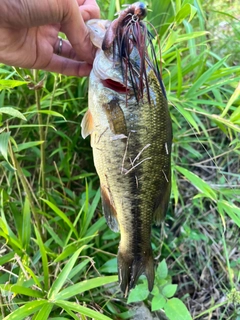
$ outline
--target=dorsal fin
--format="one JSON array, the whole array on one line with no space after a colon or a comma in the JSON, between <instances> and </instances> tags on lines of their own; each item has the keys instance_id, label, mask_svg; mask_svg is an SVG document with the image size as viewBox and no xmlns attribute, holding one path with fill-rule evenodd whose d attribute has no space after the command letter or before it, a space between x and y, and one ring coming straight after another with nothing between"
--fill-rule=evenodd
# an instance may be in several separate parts
<instances>
[{"instance_id":1,"label":"dorsal fin","mask_svg":"<svg viewBox=\"0 0 240 320\"><path fill-rule=\"evenodd\" d=\"M82 131L81 129L81 134L84 139L93 132L94 128L94 123L92 115L89 109L88 109L84 116L82 120L81 125Z\"/></svg>"}]
</instances>

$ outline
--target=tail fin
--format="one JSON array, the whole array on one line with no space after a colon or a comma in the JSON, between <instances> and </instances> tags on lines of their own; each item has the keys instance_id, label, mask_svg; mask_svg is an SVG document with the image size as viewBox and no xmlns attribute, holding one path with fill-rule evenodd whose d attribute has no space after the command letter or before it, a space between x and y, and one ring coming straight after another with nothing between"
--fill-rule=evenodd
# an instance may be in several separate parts
<instances>
[{"instance_id":1,"label":"tail fin","mask_svg":"<svg viewBox=\"0 0 240 320\"><path fill-rule=\"evenodd\" d=\"M127 297L129 290L135 287L137 281L141 274L145 274L147 278L148 282L148 287L149 291L152 291L154 283L155 272L154 271L154 262L153 258L152 249L150 248L149 252L144 252L141 256L137 255L133 256L127 252L121 252L119 248L118 257L118 272L119 282L121 290L124 294L125 297Z\"/></svg>"}]
</instances>

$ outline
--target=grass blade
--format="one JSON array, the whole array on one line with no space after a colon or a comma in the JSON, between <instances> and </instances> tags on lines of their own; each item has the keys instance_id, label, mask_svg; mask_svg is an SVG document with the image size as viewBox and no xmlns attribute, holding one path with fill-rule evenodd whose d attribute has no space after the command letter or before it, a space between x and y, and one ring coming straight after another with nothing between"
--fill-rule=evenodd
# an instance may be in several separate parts
<instances>
[{"instance_id":1,"label":"grass blade","mask_svg":"<svg viewBox=\"0 0 240 320\"><path fill-rule=\"evenodd\" d=\"M25 250L28 248L30 240L31 234L31 214L29 201L27 197L26 196L23 210L22 233L22 245Z\"/></svg>"},{"instance_id":2,"label":"grass blade","mask_svg":"<svg viewBox=\"0 0 240 320\"><path fill-rule=\"evenodd\" d=\"M15 256L15 252L11 252L7 254L6 254L1 257L0 258L0 266L6 264L6 263L11 261L14 257Z\"/></svg>"},{"instance_id":3,"label":"grass blade","mask_svg":"<svg viewBox=\"0 0 240 320\"><path fill-rule=\"evenodd\" d=\"M4 132L0 133L0 154L2 154L2 155L7 162L8 162L8 145L10 137L10 132Z\"/></svg>"},{"instance_id":4,"label":"grass blade","mask_svg":"<svg viewBox=\"0 0 240 320\"><path fill-rule=\"evenodd\" d=\"M3 113L9 115L13 117L16 117L26 121L27 120L23 114L14 108L12 107L1 107L0 109L0 113Z\"/></svg>"},{"instance_id":5,"label":"grass blade","mask_svg":"<svg viewBox=\"0 0 240 320\"><path fill-rule=\"evenodd\" d=\"M72 223L63 212L52 203L50 201L43 199L41 200L44 201L58 216L68 225L71 230L75 235L78 239L78 234L76 229Z\"/></svg>"},{"instance_id":6,"label":"grass blade","mask_svg":"<svg viewBox=\"0 0 240 320\"><path fill-rule=\"evenodd\" d=\"M42 306L41 310L39 311L37 315L34 319L35 320L46 320L50 318L48 317L53 307L53 304L51 303L46 303L46 304Z\"/></svg>"},{"instance_id":7,"label":"grass blade","mask_svg":"<svg viewBox=\"0 0 240 320\"><path fill-rule=\"evenodd\" d=\"M82 249L81 247L79 250L77 250L69 260L60 273L57 278L54 282L50 290L49 291L48 296L49 300L55 300L57 295L61 289L68 277L68 276L70 273Z\"/></svg>"},{"instance_id":8,"label":"grass blade","mask_svg":"<svg viewBox=\"0 0 240 320\"><path fill-rule=\"evenodd\" d=\"M83 281L76 284L68 287L59 293L56 297L56 299L58 299L62 300L71 298L71 297L86 291L99 287L103 286L110 283L115 282L119 279L118 278L117 276L107 276L105 277L100 277L88 280Z\"/></svg>"},{"instance_id":9,"label":"grass blade","mask_svg":"<svg viewBox=\"0 0 240 320\"><path fill-rule=\"evenodd\" d=\"M25 287L18 285L4 284L0 284L0 288L3 290L10 292L12 292L16 294L19 294L31 297L38 298L43 298L43 293L40 291L34 290L30 288Z\"/></svg>"},{"instance_id":10,"label":"grass blade","mask_svg":"<svg viewBox=\"0 0 240 320\"><path fill-rule=\"evenodd\" d=\"M218 200L217 199L217 196L214 190L203 180L195 174L186 169L179 166L174 167L184 176L188 179L191 184L207 197L208 197L214 201Z\"/></svg>"},{"instance_id":11,"label":"grass blade","mask_svg":"<svg viewBox=\"0 0 240 320\"><path fill-rule=\"evenodd\" d=\"M235 223L240 229L240 208L239 208L235 205L226 201L222 200L218 201L218 206L226 212L226 213Z\"/></svg>"},{"instance_id":12,"label":"grass blade","mask_svg":"<svg viewBox=\"0 0 240 320\"><path fill-rule=\"evenodd\" d=\"M74 302L62 301L57 301L56 304L57 305L62 308L64 309L67 308L71 309L71 310L81 314L82 315L84 315L96 320L110 320L112 319L104 315L89 308L81 306Z\"/></svg>"},{"instance_id":13,"label":"grass blade","mask_svg":"<svg viewBox=\"0 0 240 320\"><path fill-rule=\"evenodd\" d=\"M49 285L49 278L48 261L46 251L41 237L39 232L36 227L34 227L36 236L37 237L37 241L40 251L42 259L42 263L44 276L44 288L47 292L48 291Z\"/></svg>"},{"instance_id":14,"label":"grass blade","mask_svg":"<svg viewBox=\"0 0 240 320\"><path fill-rule=\"evenodd\" d=\"M228 57L226 57L219 61L206 71L201 75L198 79L191 87L188 91L185 96L187 98L196 98L199 94L198 90L203 84L204 83L208 81L210 76L217 70L221 67L220 66L224 64Z\"/></svg>"},{"instance_id":15,"label":"grass blade","mask_svg":"<svg viewBox=\"0 0 240 320\"><path fill-rule=\"evenodd\" d=\"M25 85L23 84L27 84L27 82L26 81L10 80L5 80L1 79L0 82L0 90L7 89L16 88L14 87Z\"/></svg>"},{"instance_id":16,"label":"grass blade","mask_svg":"<svg viewBox=\"0 0 240 320\"><path fill-rule=\"evenodd\" d=\"M25 304L25 305L14 311L9 315L3 318L2 320L26 320L28 316L36 312L41 309L44 304L49 303L45 300L39 300L37 301L32 301Z\"/></svg>"}]
</instances>

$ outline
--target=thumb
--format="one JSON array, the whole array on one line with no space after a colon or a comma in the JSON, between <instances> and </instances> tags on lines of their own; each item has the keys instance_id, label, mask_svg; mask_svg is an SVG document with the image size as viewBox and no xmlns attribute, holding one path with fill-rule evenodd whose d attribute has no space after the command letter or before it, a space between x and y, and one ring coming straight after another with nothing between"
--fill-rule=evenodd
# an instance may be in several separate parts
<instances>
[{"instance_id":1,"label":"thumb","mask_svg":"<svg viewBox=\"0 0 240 320\"><path fill-rule=\"evenodd\" d=\"M68 14L65 18L61 25L61 29L66 35L69 41L74 49L80 60L85 61L92 64L96 52L96 48L95 48L90 40L90 37L88 29L85 24L82 16L80 12L79 8L76 3L76 7L72 6Z\"/></svg>"}]
</instances>

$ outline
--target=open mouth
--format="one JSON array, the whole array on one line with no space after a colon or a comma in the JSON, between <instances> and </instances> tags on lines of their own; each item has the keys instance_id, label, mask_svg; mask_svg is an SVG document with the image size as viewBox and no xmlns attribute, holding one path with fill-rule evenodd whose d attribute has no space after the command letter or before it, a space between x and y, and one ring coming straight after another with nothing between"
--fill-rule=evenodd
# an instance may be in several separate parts
<instances>
[{"instance_id":1,"label":"open mouth","mask_svg":"<svg viewBox=\"0 0 240 320\"><path fill-rule=\"evenodd\" d=\"M102 80L102 84L106 87L119 93L127 93L129 92L129 88L126 87L126 86L119 82L115 81L111 79L104 79L106 80Z\"/></svg>"}]
</instances>

